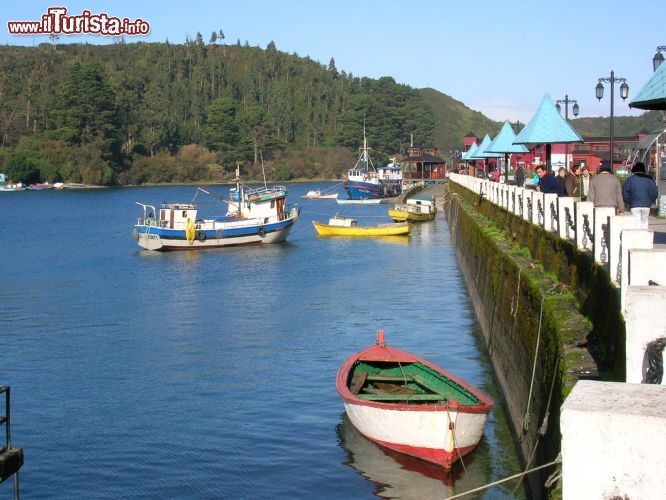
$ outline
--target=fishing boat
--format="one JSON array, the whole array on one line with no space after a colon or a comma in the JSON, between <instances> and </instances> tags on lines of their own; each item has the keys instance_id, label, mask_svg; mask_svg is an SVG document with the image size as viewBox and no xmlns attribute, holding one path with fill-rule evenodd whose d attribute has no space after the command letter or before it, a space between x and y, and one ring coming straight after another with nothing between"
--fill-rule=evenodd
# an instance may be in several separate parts
<instances>
[{"instance_id":1,"label":"fishing boat","mask_svg":"<svg viewBox=\"0 0 666 500\"><path fill-rule=\"evenodd\" d=\"M408 221L417 222L434 220L437 210L434 198L433 196L416 196L406 200L403 204L396 204L394 208L387 211L390 218L397 222Z\"/></svg>"},{"instance_id":2,"label":"fishing boat","mask_svg":"<svg viewBox=\"0 0 666 500\"><path fill-rule=\"evenodd\" d=\"M337 236L360 237L397 236L408 236L412 228L411 224L407 222L399 223L387 223L370 226L361 226L356 219L337 215L329 218L328 224L318 221L312 221L316 231L320 236Z\"/></svg>"},{"instance_id":3,"label":"fishing boat","mask_svg":"<svg viewBox=\"0 0 666 500\"><path fill-rule=\"evenodd\" d=\"M482 436L488 415L493 406L492 400L477 389L432 363L413 354L388 346L385 341L384 332L379 330L375 344L349 357L342 365L337 375L336 388L342 399L348 417L354 426L369 439L389 449L433 463L449 471L454 463L474 450Z\"/></svg>"},{"instance_id":4,"label":"fishing boat","mask_svg":"<svg viewBox=\"0 0 666 500\"><path fill-rule=\"evenodd\" d=\"M388 198L398 196L402 193L402 186L403 174L402 169L393 158L388 165L375 169L369 155L369 150L364 128L363 146L359 158L354 167L348 170L347 175L347 179L343 186L350 200L359 200Z\"/></svg>"},{"instance_id":5,"label":"fishing boat","mask_svg":"<svg viewBox=\"0 0 666 500\"><path fill-rule=\"evenodd\" d=\"M200 192L212 196L227 204L227 211L225 215L200 216L196 203L161 203L159 211L155 210L155 206L137 202L143 211L134 227L134 234L140 247L150 250L166 251L177 250L203 249L234 246L271 244L285 241L301 211L297 204L290 208L286 204L288 189L283 186L273 186L249 187L241 183L237 171L236 186L231 188L228 200L204 188L197 188L194 199Z\"/></svg>"}]
</instances>

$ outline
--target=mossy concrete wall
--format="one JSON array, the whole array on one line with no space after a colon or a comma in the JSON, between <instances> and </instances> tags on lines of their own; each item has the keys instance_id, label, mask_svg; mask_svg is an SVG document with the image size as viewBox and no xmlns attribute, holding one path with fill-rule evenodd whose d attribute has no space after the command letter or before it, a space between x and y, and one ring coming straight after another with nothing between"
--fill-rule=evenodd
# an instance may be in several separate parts
<instances>
[{"instance_id":1,"label":"mossy concrete wall","mask_svg":"<svg viewBox=\"0 0 666 500\"><path fill-rule=\"evenodd\" d=\"M445 209L458 257L498 380L502 388L512 423L527 469L551 462L558 456L561 442L559 425L561 404L579 378L624 381L624 322L621 315L619 290L612 285L606 271L587 253L579 251L575 244L524 220L463 187L450 181L445 198ZM559 496L559 489L543 485L556 468L551 467L527 475L534 497Z\"/></svg>"}]
</instances>

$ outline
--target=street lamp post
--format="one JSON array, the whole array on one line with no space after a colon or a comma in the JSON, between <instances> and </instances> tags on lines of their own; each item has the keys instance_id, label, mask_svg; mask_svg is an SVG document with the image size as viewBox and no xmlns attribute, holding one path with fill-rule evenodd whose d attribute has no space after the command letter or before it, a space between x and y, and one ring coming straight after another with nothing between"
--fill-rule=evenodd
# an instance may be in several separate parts
<instances>
[{"instance_id":1,"label":"street lamp post","mask_svg":"<svg viewBox=\"0 0 666 500\"><path fill-rule=\"evenodd\" d=\"M664 60L665 58L663 54L660 52L665 51L666 51L666 46L658 46L656 50L658 50L653 58L653 69L655 72Z\"/></svg>"},{"instance_id":2,"label":"street lamp post","mask_svg":"<svg viewBox=\"0 0 666 500\"><path fill-rule=\"evenodd\" d=\"M611 172L614 172L613 163L614 137L613 133L614 119L614 88L616 82L621 82L620 89L620 97L624 100L628 97L629 87L625 78L614 77L614 71L611 71L610 78L599 78L595 89L596 97L599 101L603 98L604 89L603 82L610 83L610 150L609 154L610 160Z\"/></svg>"},{"instance_id":3,"label":"street lamp post","mask_svg":"<svg viewBox=\"0 0 666 500\"><path fill-rule=\"evenodd\" d=\"M569 121L568 116L569 104L572 104L572 112L574 116L578 116L579 112L579 106L576 100L570 100L567 94L563 100L556 100L556 107L559 113L561 111L561 104L564 104L565 108L565 119L567 122ZM569 152L569 146L568 142L565 146L565 168L569 171L569 158L568 160Z\"/></svg>"}]
</instances>

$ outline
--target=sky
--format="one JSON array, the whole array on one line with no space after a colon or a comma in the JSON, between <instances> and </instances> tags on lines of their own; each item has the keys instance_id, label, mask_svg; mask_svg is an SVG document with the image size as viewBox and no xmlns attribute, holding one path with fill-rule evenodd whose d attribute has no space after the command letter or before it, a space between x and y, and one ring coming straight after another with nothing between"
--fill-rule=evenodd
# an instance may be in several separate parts
<instances>
[{"instance_id":1,"label":"sky","mask_svg":"<svg viewBox=\"0 0 666 500\"><path fill-rule=\"evenodd\" d=\"M618 81L615 85L614 116L638 116L644 111L631 109L627 105L653 74L652 60L658 46L666 45L664 0L557 0L478 0L470 2L445 0L379 1L365 0L325 2L294 0L166 0L150 2L122 0L2 1L0 44L31 46L50 42L47 35L11 35L8 21L39 21L50 7L67 7L67 15L79 15L84 12L147 22L151 31L146 35L123 38L127 44L133 41L183 43L200 32L207 44L212 32L224 32L226 44L239 43L264 48L272 41L280 51L309 57L327 66L333 58L337 69L358 77L393 77L397 82L416 88L434 88L496 121L529 122L546 94L556 100L577 101L581 117L610 117L610 84L606 82L603 100L595 98L595 88L600 78L625 78L629 87L629 99L621 101ZM61 35L58 43L114 44L115 37L99 35ZM573 103L569 102L569 118L573 116Z\"/></svg>"}]
</instances>

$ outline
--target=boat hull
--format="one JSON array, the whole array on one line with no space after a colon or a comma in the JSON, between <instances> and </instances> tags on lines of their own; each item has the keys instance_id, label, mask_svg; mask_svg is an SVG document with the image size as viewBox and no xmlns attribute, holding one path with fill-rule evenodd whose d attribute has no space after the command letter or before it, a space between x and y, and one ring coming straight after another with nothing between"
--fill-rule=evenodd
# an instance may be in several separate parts
<instances>
[{"instance_id":1,"label":"boat hull","mask_svg":"<svg viewBox=\"0 0 666 500\"><path fill-rule=\"evenodd\" d=\"M487 419L487 414L457 412L444 406L438 409L431 408L428 412L378 407L390 405L376 405L344 403L345 410L352 424L369 439L385 447L441 466L445 469L450 469L456 461L473 451L482 437ZM454 423L455 435L450 430L450 423Z\"/></svg>"},{"instance_id":2,"label":"boat hull","mask_svg":"<svg viewBox=\"0 0 666 500\"><path fill-rule=\"evenodd\" d=\"M412 228L411 224L407 223L402 223L384 224L376 226L336 226L327 224L317 221L313 221L315 229L320 236L337 236L360 237L393 236L409 235Z\"/></svg>"},{"instance_id":3,"label":"boat hull","mask_svg":"<svg viewBox=\"0 0 666 500\"><path fill-rule=\"evenodd\" d=\"M338 197L338 193L326 194L322 193L319 191L309 191L305 196L304 194L303 198L310 199L337 199Z\"/></svg>"},{"instance_id":4,"label":"boat hull","mask_svg":"<svg viewBox=\"0 0 666 500\"><path fill-rule=\"evenodd\" d=\"M402 187L401 183L386 183L382 182L378 183L358 181L349 180L342 186L347 193L349 199L354 200L379 199L388 198L399 196L402 192Z\"/></svg>"},{"instance_id":5,"label":"boat hull","mask_svg":"<svg viewBox=\"0 0 666 500\"><path fill-rule=\"evenodd\" d=\"M389 209L388 214L391 219L397 222L403 222L407 221L416 222L421 222L430 221L434 220L436 213L414 213L409 211L397 209Z\"/></svg>"},{"instance_id":6,"label":"boat hull","mask_svg":"<svg viewBox=\"0 0 666 500\"><path fill-rule=\"evenodd\" d=\"M134 227L134 233L139 246L148 250L165 251L188 250L194 250L235 246L247 246L279 243L286 240L294 223L294 218L272 224L251 224L241 223L235 224L231 223L223 227L204 228L200 227L195 231L194 238L188 238L187 230L168 229L152 226L138 225Z\"/></svg>"},{"instance_id":7,"label":"boat hull","mask_svg":"<svg viewBox=\"0 0 666 500\"><path fill-rule=\"evenodd\" d=\"M342 399L349 420L366 437L382 446L438 465L448 470L459 459L474 450L482 437L488 415L494 404L490 398L473 387L425 359L386 345L381 331L380 338L376 344L348 358L340 368L336 381L336 387ZM364 375L361 382L357 381L358 375Z\"/></svg>"}]
</instances>

